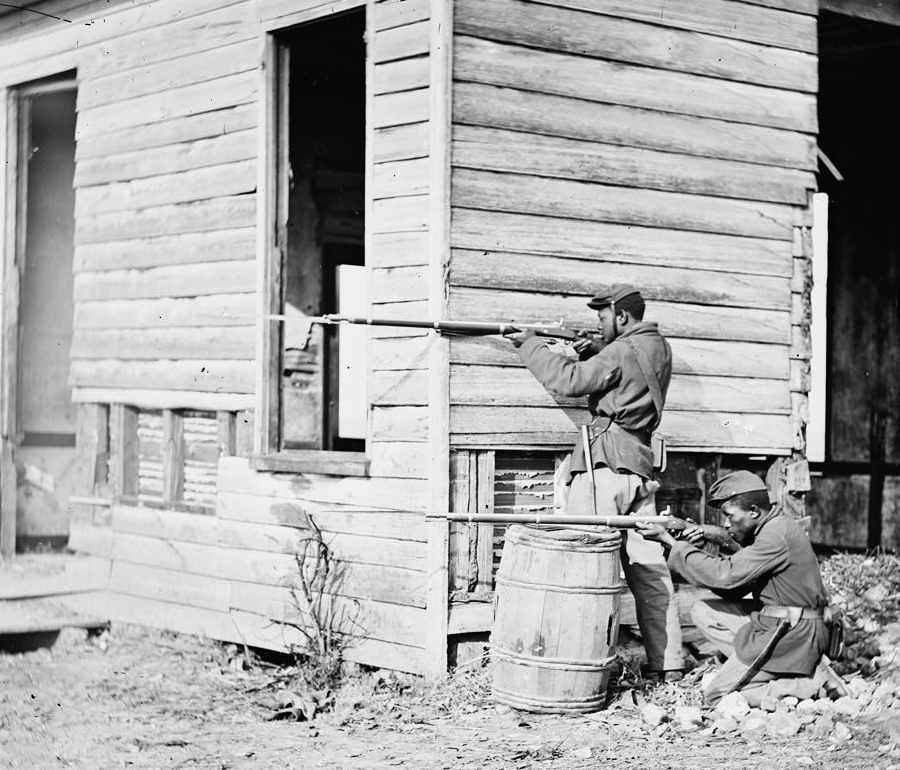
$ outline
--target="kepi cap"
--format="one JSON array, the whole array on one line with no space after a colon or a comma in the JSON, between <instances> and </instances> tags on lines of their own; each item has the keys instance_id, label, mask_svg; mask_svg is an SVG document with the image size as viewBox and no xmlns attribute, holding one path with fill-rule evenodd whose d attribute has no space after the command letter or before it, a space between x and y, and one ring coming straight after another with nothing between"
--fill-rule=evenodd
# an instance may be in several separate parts
<instances>
[{"instance_id":1,"label":"kepi cap","mask_svg":"<svg viewBox=\"0 0 900 770\"><path fill-rule=\"evenodd\" d=\"M603 289L599 290L588 303L588 307L595 309L599 309L606 306L612 305L633 294L640 294L640 291L635 286L628 284L613 284Z\"/></svg>"},{"instance_id":2,"label":"kepi cap","mask_svg":"<svg viewBox=\"0 0 900 770\"><path fill-rule=\"evenodd\" d=\"M740 470L728 474L718 479L710 488L707 504L711 506L717 507L735 495L742 494L748 492L762 491L767 492L767 487L761 478L752 472L744 470Z\"/></svg>"}]
</instances>

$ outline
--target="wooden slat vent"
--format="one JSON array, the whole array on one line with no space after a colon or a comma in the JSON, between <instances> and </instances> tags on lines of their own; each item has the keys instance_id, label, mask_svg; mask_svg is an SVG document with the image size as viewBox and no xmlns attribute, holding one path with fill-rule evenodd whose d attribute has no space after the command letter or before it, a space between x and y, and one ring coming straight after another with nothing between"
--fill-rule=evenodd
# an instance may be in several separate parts
<instances>
[{"instance_id":1,"label":"wooden slat vent","mask_svg":"<svg viewBox=\"0 0 900 770\"><path fill-rule=\"evenodd\" d=\"M164 441L162 412L158 410L141 410L138 415L137 427L138 447L138 499L142 502L158 505L163 502L163 457Z\"/></svg>"},{"instance_id":2,"label":"wooden slat vent","mask_svg":"<svg viewBox=\"0 0 900 770\"><path fill-rule=\"evenodd\" d=\"M214 513L216 505L216 481L219 452L216 414L212 412L185 412L183 421L185 449L184 458L184 483L183 502L193 509L199 509L207 513Z\"/></svg>"}]
</instances>

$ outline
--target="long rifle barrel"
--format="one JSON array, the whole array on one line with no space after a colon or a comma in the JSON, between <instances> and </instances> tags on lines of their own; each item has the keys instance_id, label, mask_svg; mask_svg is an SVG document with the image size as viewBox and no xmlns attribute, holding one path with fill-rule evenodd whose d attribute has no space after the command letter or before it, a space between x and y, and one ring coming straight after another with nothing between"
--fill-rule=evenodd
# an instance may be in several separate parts
<instances>
[{"instance_id":1,"label":"long rifle barrel","mask_svg":"<svg viewBox=\"0 0 900 770\"><path fill-rule=\"evenodd\" d=\"M683 520L669 515L645 516L632 516L626 515L606 516L551 514L451 513L427 513L425 518L468 523L527 524L562 525L588 525L630 529L636 528L639 523L648 524L659 524L670 530L683 530L687 523Z\"/></svg>"},{"instance_id":2,"label":"long rifle barrel","mask_svg":"<svg viewBox=\"0 0 900 770\"><path fill-rule=\"evenodd\" d=\"M537 324L510 322L503 323L480 321L460 321L409 319L390 319L346 316L338 314L328 314L322 317L324 323L345 323L361 325L432 329L444 333L476 336L481 335L500 335L529 330L540 336L571 340L575 339L581 330L567 327L562 324Z\"/></svg>"}]
</instances>

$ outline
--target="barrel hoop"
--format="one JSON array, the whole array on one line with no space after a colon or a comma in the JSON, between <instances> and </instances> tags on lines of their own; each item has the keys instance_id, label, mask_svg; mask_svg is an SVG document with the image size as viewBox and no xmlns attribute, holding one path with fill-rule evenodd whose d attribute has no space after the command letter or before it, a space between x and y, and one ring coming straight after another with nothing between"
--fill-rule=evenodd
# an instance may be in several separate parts
<instances>
[{"instance_id":1,"label":"barrel hoop","mask_svg":"<svg viewBox=\"0 0 900 770\"><path fill-rule=\"evenodd\" d=\"M555 699L532 696L524 697L520 695L499 689L493 687L492 692L494 699L513 707L535 712L541 711L547 713L581 712L601 709L606 699L606 692L598 696L593 696L586 698Z\"/></svg>"},{"instance_id":2,"label":"barrel hoop","mask_svg":"<svg viewBox=\"0 0 900 770\"><path fill-rule=\"evenodd\" d=\"M582 527L575 525L555 526L549 523L540 525L512 525L508 528L506 536L517 540L524 539L533 542L567 543L577 546L594 546L620 542L622 538L621 532L616 529L600 526L592 526Z\"/></svg>"},{"instance_id":3,"label":"barrel hoop","mask_svg":"<svg viewBox=\"0 0 900 770\"><path fill-rule=\"evenodd\" d=\"M502 572L498 572L496 579L497 585L503 585L531 589L540 589L556 593L574 593L598 595L616 595L622 593L622 583L615 586L562 586L529 581L511 579L505 576Z\"/></svg>"},{"instance_id":4,"label":"barrel hoop","mask_svg":"<svg viewBox=\"0 0 900 770\"><path fill-rule=\"evenodd\" d=\"M588 671L600 671L606 668L615 660L616 656L614 655L599 659L560 658L542 657L515 652L495 646L492 650L492 655L513 664L543 668Z\"/></svg>"},{"instance_id":5,"label":"barrel hoop","mask_svg":"<svg viewBox=\"0 0 900 770\"><path fill-rule=\"evenodd\" d=\"M554 542L521 537L512 538L507 535L506 542L518 544L540 551L563 551L575 554L590 553L613 553L620 551L620 541L609 543L593 545L589 545L565 541Z\"/></svg>"}]
</instances>

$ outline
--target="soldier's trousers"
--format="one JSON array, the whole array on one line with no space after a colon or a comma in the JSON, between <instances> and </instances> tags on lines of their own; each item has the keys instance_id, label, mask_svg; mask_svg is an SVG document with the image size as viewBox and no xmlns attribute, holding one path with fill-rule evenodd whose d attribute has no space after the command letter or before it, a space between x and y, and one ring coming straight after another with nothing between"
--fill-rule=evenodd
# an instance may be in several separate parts
<instances>
[{"instance_id":1,"label":"soldier's trousers","mask_svg":"<svg viewBox=\"0 0 900 770\"><path fill-rule=\"evenodd\" d=\"M740 661L734 651L733 642L736 632L747 623L753 605L752 601L728 601L723 599L697 600L692 609L692 618L697 628L727 658L721 669L702 687L704 699L709 705L715 705L722 697L731 692L749 670L750 666ZM760 670L740 691L751 706L758 707L763 698L778 698L790 695L803 699L814 697L825 681L826 673L818 668L812 677L783 675Z\"/></svg>"},{"instance_id":2,"label":"soldier's trousers","mask_svg":"<svg viewBox=\"0 0 900 770\"><path fill-rule=\"evenodd\" d=\"M682 637L677 604L671 577L661 545L645 539L633 530L623 530L622 564L626 582L635 599L637 617L650 669L661 670L681 669L683 665ZM657 482L647 481L636 475L616 473L607 467L594 468L597 514L601 516L622 515L656 516L655 493L659 486ZM573 478L568 491L565 508L567 513L578 515L590 515L594 512L591 504L589 479L586 473L578 473Z\"/></svg>"}]
</instances>

